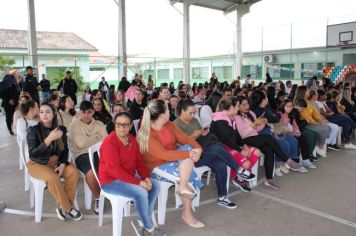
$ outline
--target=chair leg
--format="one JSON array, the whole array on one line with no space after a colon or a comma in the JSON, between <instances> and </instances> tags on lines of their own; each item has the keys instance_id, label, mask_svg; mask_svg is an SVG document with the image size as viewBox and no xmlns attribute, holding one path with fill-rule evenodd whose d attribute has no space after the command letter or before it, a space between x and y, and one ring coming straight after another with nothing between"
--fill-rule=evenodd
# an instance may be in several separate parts
<instances>
[{"instance_id":1,"label":"chair leg","mask_svg":"<svg viewBox=\"0 0 356 236\"><path fill-rule=\"evenodd\" d=\"M168 192L169 188L171 185L167 183L162 183L164 182L159 181L160 189L160 191L158 195L158 224L160 225L164 225L165 221L165 217L167 204Z\"/></svg>"},{"instance_id":2,"label":"chair leg","mask_svg":"<svg viewBox=\"0 0 356 236\"><path fill-rule=\"evenodd\" d=\"M127 203L124 208L124 215L125 217L130 216L130 213L131 201Z\"/></svg>"},{"instance_id":3,"label":"chair leg","mask_svg":"<svg viewBox=\"0 0 356 236\"><path fill-rule=\"evenodd\" d=\"M21 153L20 151L19 158L19 170L23 170L24 166Z\"/></svg>"},{"instance_id":4,"label":"chair leg","mask_svg":"<svg viewBox=\"0 0 356 236\"><path fill-rule=\"evenodd\" d=\"M88 185L85 180L85 176L83 179L84 184L84 188L85 202L85 207L87 210L91 209L92 199L92 193Z\"/></svg>"},{"instance_id":5,"label":"chair leg","mask_svg":"<svg viewBox=\"0 0 356 236\"><path fill-rule=\"evenodd\" d=\"M152 218L152 222L154 226L154 227L158 227L157 220L156 222L155 212L153 211L151 218Z\"/></svg>"},{"instance_id":6,"label":"chair leg","mask_svg":"<svg viewBox=\"0 0 356 236\"><path fill-rule=\"evenodd\" d=\"M29 191L30 187L30 179L29 174L27 169L25 167L24 174L25 189L25 191Z\"/></svg>"},{"instance_id":7,"label":"chair leg","mask_svg":"<svg viewBox=\"0 0 356 236\"><path fill-rule=\"evenodd\" d=\"M112 206L112 216L113 232L113 236L121 236L122 230L122 229L123 209L125 205L123 205L117 202L113 201L111 202Z\"/></svg>"},{"instance_id":8,"label":"chair leg","mask_svg":"<svg viewBox=\"0 0 356 236\"><path fill-rule=\"evenodd\" d=\"M35 184L35 218L35 222L41 222L41 218L43 203L44 188L38 184Z\"/></svg>"},{"instance_id":9,"label":"chair leg","mask_svg":"<svg viewBox=\"0 0 356 236\"><path fill-rule=\"evenodd\" d=\"M211 174L211 172L213 171L209 170L207 176L207 180L206 185L209 185L210 184Z\"/></svg>"},{"instance_id":10,"label":"chair leg","mask_svg":"<svg viewBox=\"0 0 356 236\"><path fill-rule=\"evenodd\" d=\"M29 193L30 199L30 207L33 208L34 208L35 204L35 190L34 185L31 181L30 183L29 189L30 195Z\"/></svg>"},{"instance_id":11,"label":"chair leg","mask_svg":"<svg viewBox=\"0 0 356 236\"><path fill-rule=\"evenodd\" d=\"M251 172L256 176L256 179L250 182L251 187L253 187L257 186L257 180L258 174L259 162L258 164L259 160L252 168Z\"/></svg>"},{"instance_id":12,"label":"chair leg","mask_svg":"<svg viewBox=\"0 0 356 236\"><path fill-rule=\"evenodd\" d=\"M101 192L99 200L99 226L102 226L103 222L104 205L105 201L105 197Z\"/></svg>"},{"instance_id":13,"label":"chair leg","mask_svg":"<svg viewBox=\"0 0 356 236\"><path fill-rule=\"evenodd\" d=\"M230 175L231 167L227 166L227 181L226 185L227 193L229 193L230 178Z\"/></svg>"}]
</instances>

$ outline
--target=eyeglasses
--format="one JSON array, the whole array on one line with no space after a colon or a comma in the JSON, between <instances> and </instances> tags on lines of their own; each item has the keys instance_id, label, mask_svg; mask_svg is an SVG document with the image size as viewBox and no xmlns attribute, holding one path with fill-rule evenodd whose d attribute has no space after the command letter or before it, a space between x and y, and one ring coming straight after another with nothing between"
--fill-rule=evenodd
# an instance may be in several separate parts
<instances>
[{"instance_id":1,"label":"eyeglasses","mask_svg":"<svg viewBox=\"0 0 356 236\"><path fill-rule=\"evenodd\" d=\"M132 123L114 123L115 125L115 127L120 128L126 128L124 129L131 127Z\"/></svg>"}]
</instances>

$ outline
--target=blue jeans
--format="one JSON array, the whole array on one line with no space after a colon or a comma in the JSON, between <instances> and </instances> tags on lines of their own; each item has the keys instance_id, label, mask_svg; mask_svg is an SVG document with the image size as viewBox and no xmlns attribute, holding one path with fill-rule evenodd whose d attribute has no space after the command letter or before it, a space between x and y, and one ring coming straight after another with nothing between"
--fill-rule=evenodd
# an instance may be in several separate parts
<instances>
[{"instance_id":1,"label":"blue jeans","mask_svg":"<svg viewBox=\"0 0 356 236\"><path fill-rule=\"evenodd\" d=\"M337 114L333 114L332 116L328 117L328 120L333 123L334 123L343 128L343 133L342 131L343 137L343 139L347 144L350 140L352 135L352 131L356 129L356 125L355 123L349 116L345 115Z\"/></svg>"},{"instance_id":2,"label":"blue jeans","mask_svg":"<svg viewBox=\"0 0 356 236\"><path fill-rule=\"evenodd\" d=\"M284 153L290 158L295 160L299 160L299 147L298 140L294 137L292 135L286 134L284 138L279 138L273 133L271 131L269 127L265 127L260 133L261 134L268 134L272 136L276 141L281 148ZM278 162L282 162L282 159L278 156L276 154L276 161Z\"/></svg>"},{"instance_id":3,"label":"blue jeans","mask_svg":"<svg viewBox=\"0 0 356 236\"><path fill-rule=\"evenodd\" d=\"M50 94L49 90L48 92L42 92L42 100L44 101L48 101Z\"/></svg>"},{"instance_id":4,"label":"blue jeans","mask_svg":"<svg viewBox=\"0 0 356 236\"><path fill-rule=\"evenodd\" d=\"M203 153L199 161L195 165L196 167L200 167L205 165L210 167L214 171L216 175L216 184L218 192L218 197L226 196L227 194L226 184L227 180L227 166L230 166L233 170L238 170L239 166L232 157L230 153L222 146L217 144L212 144L205 148Z\"/></svg>"},{"instance_id":5,"label":"blue jeans","mask_svg":"<svg viewBox=\"0 0 356 236\"><path fill-rule=\"evenodd\" d=\"M153 227L152 218L151 218L158 195L159 191L159 185L157 181L151 179L152 184L152 188L150 191L146 191L143 187L134 184L128 183L118 180L116 180L108 184L102 185L102 189L106 192L111 194L118 195L134 199L134 203L138 213L139 218L143 224L146 229L150 229Z\"/></svg>"}]
</instances>

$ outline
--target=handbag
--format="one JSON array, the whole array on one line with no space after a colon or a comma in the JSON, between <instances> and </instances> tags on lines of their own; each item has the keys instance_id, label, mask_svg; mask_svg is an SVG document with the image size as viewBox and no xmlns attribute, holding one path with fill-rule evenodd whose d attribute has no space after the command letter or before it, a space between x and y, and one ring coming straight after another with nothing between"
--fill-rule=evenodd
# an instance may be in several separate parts
<instances>
[{"instance_id":1,"label":"handbag","mask_svg":"<svg viewBox=\"0 0 356 236\"><path fill-rule=\"evenodd\" d=\"M283 139L286 135L286 134L290 132L290 131L287 125L282 123L274 123L270 125L272 133L274 133L276 137L276 138Z\"/></svg>"},{"instance_id":2,"label":"handbag","mask_svg":"<svg viewBox=\"0 0 356 236\"><path fill-rule=\"evenodd\" d=\"M223 144L217 137L214 133L210 133L210 131L207 135L198 137L196 140L202 147L204 151L209 145L213 144L217 144L221 146L223 146Z\"/></svg>"}]
</instances>

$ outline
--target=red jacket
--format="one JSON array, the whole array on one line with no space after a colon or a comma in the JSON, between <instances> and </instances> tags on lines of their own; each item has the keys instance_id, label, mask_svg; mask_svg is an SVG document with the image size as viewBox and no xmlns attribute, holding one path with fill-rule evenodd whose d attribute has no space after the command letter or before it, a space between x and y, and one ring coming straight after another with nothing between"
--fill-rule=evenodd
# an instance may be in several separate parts
<instances>
[{"instance_id":1,"label":"red jacket","mask_svg":"<svg viewBox=\"0 0 356 236\"><path fill-rule=\"evenodd\" d=\"M135 177L136 169L142 180L150 176L144 163L142 155L140 153L138 144L135 138L131 135L129 135L129 140L131 144L129 147L125 147L125 145L120 141L115 132L111 132L104 140L100 148L99 178L100 183L101 185L108 184L116 180L119 180L124 182L139 185L141 181Z\"/></svg>"}]
</instances>

